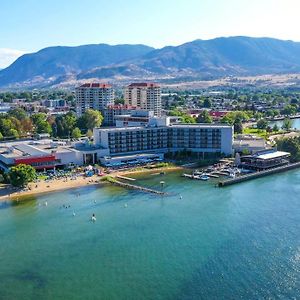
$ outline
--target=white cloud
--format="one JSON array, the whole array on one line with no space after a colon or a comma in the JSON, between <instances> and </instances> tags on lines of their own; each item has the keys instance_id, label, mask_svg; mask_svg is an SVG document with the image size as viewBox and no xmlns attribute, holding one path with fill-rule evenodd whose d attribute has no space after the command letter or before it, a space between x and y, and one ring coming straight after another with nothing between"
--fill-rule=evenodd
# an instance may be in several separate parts
<instances>
[{"instance_id":1,"label":"white cloud","mask_svg":"<svg viewBox=\"0 0 300 300\"><path fill-rule=\"evenodd\" d=\"M17 58L26 53L26 52L19 50L12 49L6 48L0 48L0 68L4 68L8 66L16 60Z\"/></svg>"}]
</instances>

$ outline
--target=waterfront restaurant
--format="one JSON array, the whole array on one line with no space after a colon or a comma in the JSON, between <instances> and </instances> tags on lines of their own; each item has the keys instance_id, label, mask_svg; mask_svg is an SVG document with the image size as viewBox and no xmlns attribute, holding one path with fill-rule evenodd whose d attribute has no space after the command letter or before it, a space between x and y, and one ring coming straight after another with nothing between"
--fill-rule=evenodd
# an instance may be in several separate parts
<instances>
[{"instance_id":1,"label":"waterfront restaurant","mask_svg":"<svg viewBox=\"0 0 300 300\"><path fill-rule=\"evenodd\" d=\"M249 156L245 156L241 157L241 162L240 167L247 169L258 170L256 171L264 170L281 166L288 164L289 162L290 153L281 151L277 151L276 149L271 149L269 150L259 151L254 154Z\"/></svg>"}]
</instances>

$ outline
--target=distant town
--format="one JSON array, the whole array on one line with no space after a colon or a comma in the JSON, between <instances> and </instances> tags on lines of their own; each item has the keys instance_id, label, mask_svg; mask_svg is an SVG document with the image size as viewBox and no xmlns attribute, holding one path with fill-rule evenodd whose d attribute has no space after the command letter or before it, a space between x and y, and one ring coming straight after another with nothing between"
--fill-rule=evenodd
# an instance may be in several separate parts
<instances>
[{"instance_id":1,"label":"distant town","mask_svg":"<svg viewBox=\"0 0 300 300\"><path fill-rule=\"evenodd\" d=\"M263 170L297 162L300 157L300 150L299 128L293 128L293 120L297 120L300 107L300 94L296 91L280 90L268 91L214 90L177 92L172 90L166 91L157 83L148 82L130 83L121 90L108 83L91 82L77 86L74 91L36 90L29 92L5 92L0 94L1 103L0 130L0 166L3 172L9 172L10 168L22 164L29 165L38 171L45 172L49 170L92 165L98 165L108 172L145 166L157 163L191 164L195 166L210 165L224 159L232 159L231 165L236 168L241 166L250 170ZM233 177L238 177L240 172L231 170L227 173ZM269 157L263 161L261 157ZM192 178L198 178L192 174Z\"/></svg>"}]
</instances>

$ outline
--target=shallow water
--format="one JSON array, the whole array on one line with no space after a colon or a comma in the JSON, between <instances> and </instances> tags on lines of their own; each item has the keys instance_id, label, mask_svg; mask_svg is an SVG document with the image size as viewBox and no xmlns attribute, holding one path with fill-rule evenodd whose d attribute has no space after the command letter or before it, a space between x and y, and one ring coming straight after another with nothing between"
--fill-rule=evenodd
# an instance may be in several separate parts
<instances>
[{"instance_id":1,"label":"shallow water","mask_svg":"<svg viewBox=\"0 0 300 300\"><path fill-rule=\"evenodd\" d=\"M300 128L300 118L296 118L298 119L291 119L292 124L291 128L294 129L295 129L299 130ZM284 121L282 120L277 121L269 122L269 126L272 127L273 127L276 123L279 128L283 127L282 126Z\"/></svg>"},{"instance_id":2,"label":"shallow water","mask_svg":"<svg viewBox=\"0 0 300 300\"><path fill-rule=\"evenodd\" d=\"M110 186L88 187L35 197L28 197L25 201L17 203L0 203L0 299L277 299L297 299L300 295L300 171L296 170L243 183L221 189L213 187L216 181L202 182L181 178L179 172L155 176L139 177L137 183L160 190L160 180L166 181L163 189L171 193L168 197L156 196ZM94 212L98 220L93 224L89 219ZM72 206L64 209L63 204Z\"/></svg>"}]
</instances>

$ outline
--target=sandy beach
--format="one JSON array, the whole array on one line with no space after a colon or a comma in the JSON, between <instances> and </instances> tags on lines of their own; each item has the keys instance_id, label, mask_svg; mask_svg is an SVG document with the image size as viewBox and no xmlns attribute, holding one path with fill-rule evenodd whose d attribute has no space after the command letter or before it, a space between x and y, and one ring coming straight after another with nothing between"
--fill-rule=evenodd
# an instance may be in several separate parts
<instances>
[{"instance_id":1,"label":"sandy beach","mask_svg":"<svg viewBox=\"0 0 300 300\"><path fill-rule=\"evenodd\" d=\"M8 199L15 200L20 197L29 195L46 193L56 191L75 188L90 185L94 185L99 183L100 177L95 175L91 177L78 176L75 180L62 178L49 181L41 181L37 183L29 183L27 190L22 190L14 188L10 185L2 185L0 188L0 200L10 200Z\"/></svg>"},{"instance_id":2,"label":"sandy beach","mask_svg":"<svg viewBox=\"0 0 300 300\"><path fill-rule=\"evenodd\" d=\"M21 189L17 189L8 184L0 186L0 201L7 200L17 200L21 197L30 195L46 193L62 190L76 188L90 185L94 185L99 184L101 177L96 175L91 177L77 176L75 180L68 178L67 180L64 178L47 181L42 180L37 183L29 183L27 190ZM168 167L151 169L139 169L125 170L113 172L108 175L115 177L119 175L123 176L127 176L137 174L148 174L179 170L183 168L179 166Z\"/></svg>"}]
</instances>

